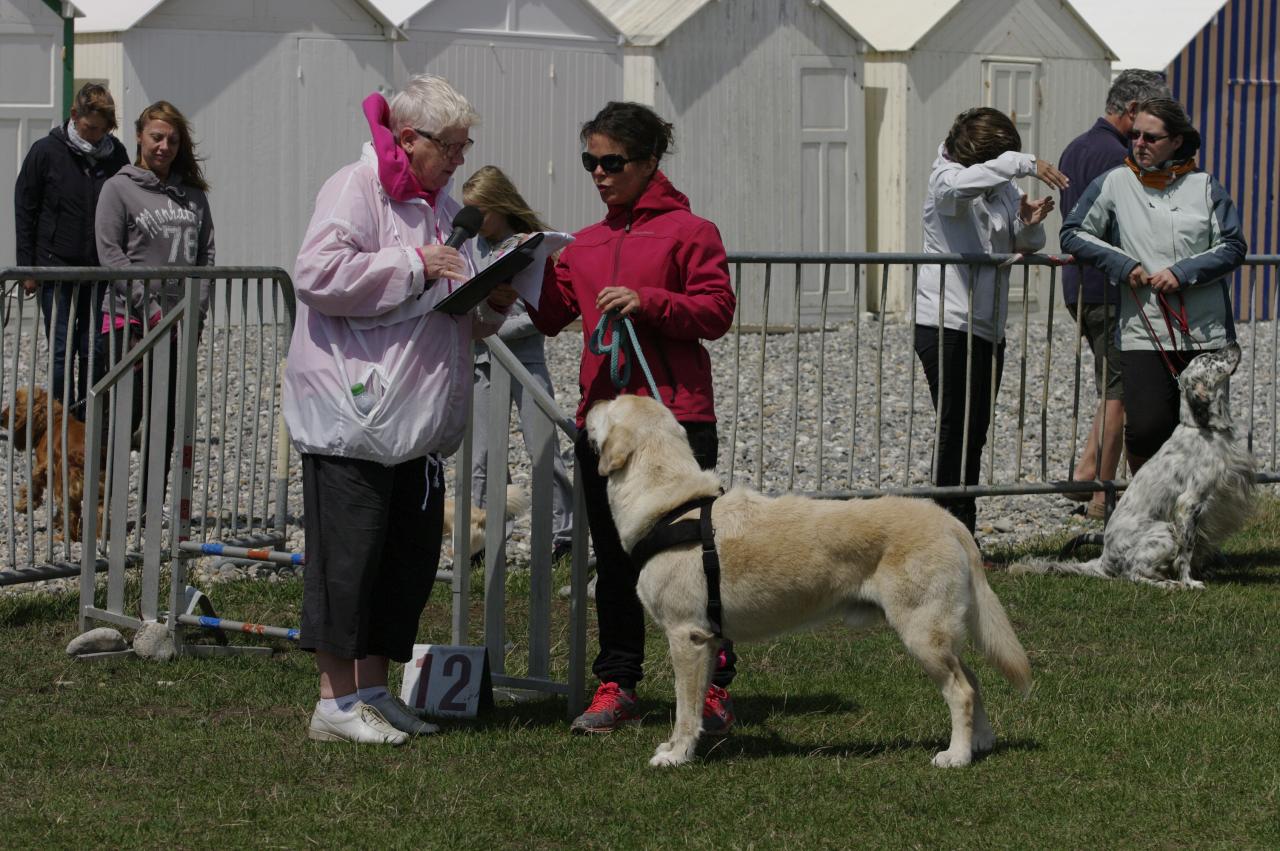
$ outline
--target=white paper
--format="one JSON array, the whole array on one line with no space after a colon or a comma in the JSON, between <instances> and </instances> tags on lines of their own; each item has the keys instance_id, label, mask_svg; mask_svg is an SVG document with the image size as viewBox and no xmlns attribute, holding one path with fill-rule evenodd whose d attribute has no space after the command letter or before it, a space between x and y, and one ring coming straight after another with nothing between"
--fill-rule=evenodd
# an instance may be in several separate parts
<instances>
[{"instance_id":1,"label":"white paper","mask_svg":"<svg viewBox=\"0 0 1280 851\"><path fill-rule=\"evenodd\" d=\"M546 261L548 257L574 241L574 237L566 232L543 232L543 239L533 252L534 257L531 263L513 277L512 284L521 297L533 308L537 309L544 279Z\"/></svg>"}]
</instances>

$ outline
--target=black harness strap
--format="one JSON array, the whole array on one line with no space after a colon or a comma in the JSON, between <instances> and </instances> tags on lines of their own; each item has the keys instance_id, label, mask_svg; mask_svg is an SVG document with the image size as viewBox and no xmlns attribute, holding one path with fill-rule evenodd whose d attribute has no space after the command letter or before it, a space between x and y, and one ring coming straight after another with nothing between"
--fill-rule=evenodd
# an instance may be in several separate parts
<instances>
[{"instance_id":1,"label":"black harness strap","mask_svg":"<svg viewBox=\"0 0 1280 851\"><path fill-rule=\"evenodd\" d=\"M722 604L720 594L720 565L715 546L711 507L718 496L706 496L688 501L663 515L649 532L632 548L631 559L639 572L654 555L671 548L694 542L701 542L702 562L707 585L707 616L716 637L722 637ZM675 519L695 509L700 509L699 519Z\"/></svg>"}]
</instances>

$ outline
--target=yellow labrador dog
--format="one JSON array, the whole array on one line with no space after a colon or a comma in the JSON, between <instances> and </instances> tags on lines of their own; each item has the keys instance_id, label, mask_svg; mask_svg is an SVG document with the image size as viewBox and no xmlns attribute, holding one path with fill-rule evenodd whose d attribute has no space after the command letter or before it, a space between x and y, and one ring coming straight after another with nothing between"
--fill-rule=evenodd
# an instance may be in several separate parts
<instances>
[{"instance_id":1,"label":"yellow labrador dog","mask_svg":"<svg viewBox=\"0 0 1280 851\"><path fill-rule=\"evenodd\" d=\"M950 747L932 757L935 767L963 766L995 744L975 676L959 656L969 634L988 659L1024 695L1032 684L1029 662L1000 603L986 581L976 543L961 523L931 501L888 497L867 501L826 501L794 496L771 498L738 486L716 500L711 511L720 563L724 637L737 641L767 638L798 627L839 617L854 627L887 621L940 689L951 713ZM586 420L587 433L600 458L599 473L608 477L607 497L624 547L629 553L663 515L691 499L720 493L718 474L700 470L682 428L662 403L629 394L591 407ZM706 610L707 587L698 543L689 543L658 553L643 567L638 584L639 599L668 637L676 685L676 720L670 739L658 747L649 764L674 767L691 759L701 727L700 713L717 645Z\"/></svg>"}]
</instances>

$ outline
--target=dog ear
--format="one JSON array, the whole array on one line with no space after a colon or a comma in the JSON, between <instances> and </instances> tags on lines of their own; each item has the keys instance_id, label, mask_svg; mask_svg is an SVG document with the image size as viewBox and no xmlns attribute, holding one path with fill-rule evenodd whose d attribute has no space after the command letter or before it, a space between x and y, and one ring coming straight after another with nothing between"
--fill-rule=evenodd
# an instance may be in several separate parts
<instances>
[{"instance_id":1,"label":"dog ear","mask_svg":"<svg viewBox=\"0 0 1280 851\"><path fill-rule=\"evenodd\" d=\"M613 472L625 466L628 462L635 449L636 441L633 429L627 425L615 422L611 424L600 448L598 472L602 476L607 477Z\"/></svg>"}]
</instances>

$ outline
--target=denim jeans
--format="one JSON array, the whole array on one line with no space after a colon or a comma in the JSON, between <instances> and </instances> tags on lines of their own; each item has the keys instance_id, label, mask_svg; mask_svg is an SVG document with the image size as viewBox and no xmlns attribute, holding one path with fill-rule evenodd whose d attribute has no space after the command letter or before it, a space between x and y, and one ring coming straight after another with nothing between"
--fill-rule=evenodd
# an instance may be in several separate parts
<instances>
[{"instance_id":1,"label":"denim jeans","mask_svg":"<svg viewBox=\"0 0 1280 851\"><path fill-rule=\"evenodd\" d=\"M90 378L90 344L94 344L92 380L96 382L106 373L106 353L95 325L100 322L100 308L103 292L102 284L93 282L52 282L41 285L38 292L46 337L50 342L52 360L52 378L48 390L79 420L85 419L84 405ZM65 388L68 368L71 372L70 388ZM40 379L46 378L45 363L41 367ZM69 340L71 349L69 362L67 359Z\"/></svg>"}]
</instances>

